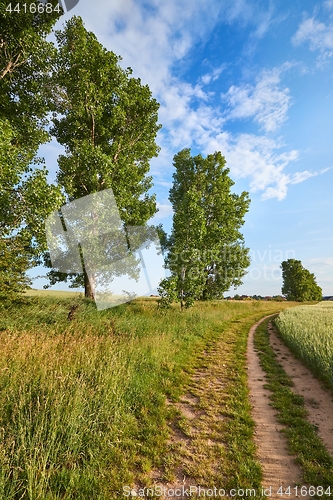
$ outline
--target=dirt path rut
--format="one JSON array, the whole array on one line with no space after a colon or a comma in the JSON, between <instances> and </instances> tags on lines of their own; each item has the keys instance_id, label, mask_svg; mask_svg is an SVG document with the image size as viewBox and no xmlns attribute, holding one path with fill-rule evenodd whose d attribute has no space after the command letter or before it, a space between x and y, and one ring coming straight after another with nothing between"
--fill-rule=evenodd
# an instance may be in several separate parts
<instances>
[{"instance_id":1,"label":"dirt path rut","mask_svg":"<svg viewBox=\"0 0 333 500\"><path fill-rule=\"evenodd\" d=\"M308 412L308 420L317 427L319 435L328 452L333 456L333 396L331 392L324 389L318 379L313 376L309 369L304 366L301 362L297 360L277 335L276 327L269 323L270 342L277 355L277 360L283 367L286 372L291 378L294 384L291 388L294 392L304 397L305 402L305 406Z\"/></svg>"},{"instance_id":2,"label":"dirt path rut","mask_svg":"<svg viewBox=\"0 0 333 500\"><path fill-rule=\"evenodd\" d=\"M265 375L259 363L259 357L254 348L253 337L256 329L267 317L263 318L250 329L248 340L248 383L250 391L250 399L252 407L252 416L256 424L255 441L257 446L258 454L263 470L263 486L272 490L271 498L283 498L276 494L280 486L284 488L302 484L301 470L292 456L288 453L286 439L281 432L283 426L277 422L275 411L271 405L269 397L270 393L264 386L266 382ZM291 378L294 384L291 389L296 393L303 396L308 414L308 420L317 427L319 436L329 453L333 456L333 397L332 393L322 388L321 384L303 364L293 356L291 352L284 344L278 336L276 329L270 321L268 328L270 335L270 343L277 356L277 360Z\"/></svg>"},{"instance_id":3,"label":"dirt path rut","mask_svg":"<svg viewBox=\"0 0 333 500\"><path fill-rule=\"evenodd\" d=\"M178 403L169 403L179 410L179 418L172 425L168 452L163 466L150 472L150 483L154 488L163 487L163 491L173 491L187 489L196 484L206 486L223 482L223 457L229 443L223 441L225 417L224 409L227 402L225 389L230 382L224 362L232 352L230 339L225 343L223 338L213 349L203 354L205 363L199 370L194 373L187 387L188 392L182 396ZM277 421L275 409L270 405L270 391L265 388L266 377L259 363L259 357L254 347L253 338L257 326L273 314L262 319L252 326L249 332L247 348L248 380L252 410L252 417L255 423L255 441L257 448L257 457L261 464L263 472L263 486L268 497L274 499L295 498L294 486L307 486L302 481L302 472L295 460L288 452L286 438L282 432L283 426ZM270 342L277 355L277 360L294 382L293 390L304 397L309 420L318 428L318 433L327 449L333 455L333 394L323 390L320 384L304 366L296 359L278 337L274 326L269 322ZM281 495L280 486L285 490L291 487L291 496ZM172 497L169 493L160 496L161 500ZM311 496L300 496L305 500ZM177 498L187 498L186 495Z\"/></svg>"},{"instance_id":4,"label":"dirt path rut","mask_svg":"<svg viewBox=\"0 0 333 500\"><path fill-rule=\"evenodd\" d=\"M260 365L259 361L259 357L254 348L253 339L256 328L267 318L267 316L251 327L248 339L248 349L247 353L248 365L248 382L250 393L250 400L252 407L252 417L256 424L255 441L258 452L258 458L262 466L263 472L263 487L271 489L271 498L283 498L277 494L280 487L286 488L289 486L292 488L301 482L301 471L294 459L288 452L285 438L281 433L283 426L277 422L275 415L275 411L271 405L269 397L270 393L264 386L266 383L265 374Z\"/></svg>"}]
</instances>

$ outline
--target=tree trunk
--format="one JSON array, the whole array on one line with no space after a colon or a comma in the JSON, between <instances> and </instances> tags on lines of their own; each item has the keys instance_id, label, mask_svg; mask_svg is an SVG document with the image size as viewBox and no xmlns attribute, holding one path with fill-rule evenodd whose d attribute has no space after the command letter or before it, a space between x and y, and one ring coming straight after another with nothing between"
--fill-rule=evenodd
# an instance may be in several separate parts
<instances>
[{"instance_id":1,"label":"tree trunk","mask_svg":"<svg viewBox=\"0 0 333 500\"><path fill-rule=\"evenodd\" d=\"M95 283L96 279L95 277L95 273L89 273L89 277L86 270L85 261L84 261L82 248L80 243L77 245L79 246L79 250L82 268L83 268L84 278L85 298L88 298L92 300L95 300Z\"/></svg>"},{"instance_id":2,"label":"tree trunk","mask_svg":"<svg viewBox=\"0 0 333 500\"><path fill-rule=\"evenodd\" d=\"M85 271L84 273L84 277L85 293L85 297L91 299L91 300L95 300L95 276L91 275L89 280L87 273Z\"/></svg>"}]
</instances>

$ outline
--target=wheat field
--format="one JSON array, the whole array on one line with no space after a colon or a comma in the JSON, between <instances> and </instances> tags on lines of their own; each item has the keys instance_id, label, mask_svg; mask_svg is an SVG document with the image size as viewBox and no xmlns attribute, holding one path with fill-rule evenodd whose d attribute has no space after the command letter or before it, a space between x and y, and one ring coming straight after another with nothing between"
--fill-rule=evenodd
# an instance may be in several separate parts
<instances>
[{"instance_id":1,"label":"wheat field","mask_svg":"<svg viewBox=\"0 0 333 500\"><path fill-rule=\"evenodd\" d=\"M288 309L283 311L276 320L276 324L284 341L293 352L303 360L313 373L324 381L333 389L333 302L321 302L315 305L304 305L297 307Z\"/></svg>"}]
</instances>

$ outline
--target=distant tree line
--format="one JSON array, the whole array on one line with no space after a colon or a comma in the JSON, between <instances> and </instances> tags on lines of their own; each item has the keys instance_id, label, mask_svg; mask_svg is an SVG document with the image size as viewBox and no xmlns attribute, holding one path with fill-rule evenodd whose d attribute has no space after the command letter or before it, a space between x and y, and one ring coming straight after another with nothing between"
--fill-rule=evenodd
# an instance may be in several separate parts
<instances>
[{"instance_id":1,"label":"distant tree line","mask_svg":"<svg viewBox=\"0 0 333 500\"><path fill-rule=\"evenodd\" d=\"M266 296L256 295L258 294L250 295L251 296L242 294L244 295L235 294L233 297L229 296L225 297L227 301L228 300L244 300L273 301L284 301L287 299L281 295Z\"/></svg>"},{"instance_id":2,"label":"distant tree line","mask_svg":"<svg viewBox=\"0 0 333 500\"><path fill-rule=\"evenodd\" d=\"M310 301L333 300L333 297L323 297L321 287L316 283L316 279L314 274L304 268L300 260L293 259L289 259L281 263L282 275L283 282L282 289L282 295L267 296L255 295L257 294L251 296L235 294L234 297L226 297L226 299L233 300L268 300L281 301L285 300L302 302L305 301Z\"/></svg>"}]
</instances>

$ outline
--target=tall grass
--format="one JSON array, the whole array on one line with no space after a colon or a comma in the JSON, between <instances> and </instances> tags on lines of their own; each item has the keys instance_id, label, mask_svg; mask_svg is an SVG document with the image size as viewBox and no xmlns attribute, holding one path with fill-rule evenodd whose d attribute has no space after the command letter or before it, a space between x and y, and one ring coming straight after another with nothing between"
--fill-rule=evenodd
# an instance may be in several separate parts
<instances>
[{"instance_id":1,"label":"tall grass","mask_svg":"<svg viewBox=\"0 0 333 500\"><path fill-rule=\"evenodd\" d=\"M233 322L251 322L281 306L273 303L242 303L230 302L198 304L191 310L183 312L176 307L167 312L159 311L155 300L140 300L98 313L93 303L77 298L27 297L22 304L13 304L0 310L0 434L0 498L4 500L120 499L123 485L143 480L151 467L160 465L167 448L168 424L171 409L165 403L166 397L177 399L204 349L219 339ZM79 305L70 322L67 316L73 305ZM234 343L235 355L238 348ZM244 364L244 351L241 356Z\"/></svg>"},{"instance_id":2,"label":"tall grass","mask_svg":"<svg viewBox=\"0 0 333 500\"><path fill-rule=\"evenodd\" d=\"M295 354L299 356L312 371L317 376L327 383L333 391L333 303L329 302L322 302L315 305L309 305L301 306L283 311L276 320L276 324L284 341L291 349Z\"/></svg>"}]
</instances>

